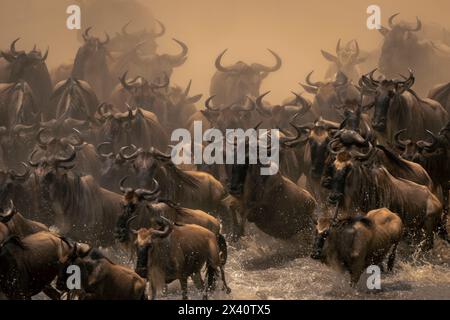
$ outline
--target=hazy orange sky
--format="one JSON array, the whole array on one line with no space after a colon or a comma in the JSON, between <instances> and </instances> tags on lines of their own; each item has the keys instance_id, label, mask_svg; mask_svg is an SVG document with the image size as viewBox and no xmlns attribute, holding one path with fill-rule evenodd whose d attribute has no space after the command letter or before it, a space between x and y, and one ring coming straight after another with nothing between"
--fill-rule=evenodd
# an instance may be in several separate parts
<instances>
[{"instance_id":1,"label":"hazy orange sky","mask_svg":"<svg viewBox=\"0 0 450 320\"><path fill-rule=\"evenodd\" d=\"M148 8L156 18L164 22L167 28L166 36L158 41L160 47L159 52L175 52L179 49L169 40L174 37L186 42L190 48L189 58L185 65L175 71L173 78L174 83L184 85L192 78L193 82L192 92L207 95L210 79L214 72L214 59L224 48L229 48L223 63L230 63L240 60L273 64L273 58L267 53L266 48L274 49L283 59L283 68L266 79L262 90L272 90L271 98L274 102L289 95L290 90L298 88L297 81L303 81L305 75L312 69L317 70L316 78L322 77L326 67L325 61L319 52L322 48L333 52L338 38L345 40L357 39L362 50L371 50L377 47L382 38L377 31L369 31L366 27L367 7L372 4L380 5L382 12L382 19L384 23L391 14L401 12L401 19L414 22L416 14L426 23L435 22L449 28L450 1L446 0L405 0L387 1L344 0L338 1L325 0L317 1L287 0L193 0L189 1L173 0L138 0L140 4ZM65 29L66 9L69 4L75 4L82 0L1 0L0 23L0 43L2 48L6 48L13 39L19 36L23 38L17 47L29 50L35 42L42 48L50 46L49 64L53 66L73 58L79 45L75 31ZM134 26L146 26L145 10L139 10L140 16L134 17L122 6L116 10L109 5L105 10L87 14L91 17L97 17L103 19L113 13L108 23L120 26L131 19ZM125 1L125 7L137 6L133 1ZM94 32L104 33L101 28L96 30L94 24ZM100 0L109 4L122 0L109 1ZM87 0L92 3L99 0ZM114 30L108 30L112 35Z\"/></svg>"}]
</instances>

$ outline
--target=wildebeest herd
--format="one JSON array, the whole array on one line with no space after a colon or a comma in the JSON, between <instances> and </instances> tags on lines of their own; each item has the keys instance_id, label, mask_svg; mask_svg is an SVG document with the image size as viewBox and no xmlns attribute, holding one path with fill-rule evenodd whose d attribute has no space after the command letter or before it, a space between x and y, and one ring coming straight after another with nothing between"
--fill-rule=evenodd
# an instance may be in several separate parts
<instances>
[{"instance_id":1,"label":"wildebeest herd","mask_svg":"<svg viewBox=\"0 0 450 320\"><path fill-rule=\"evenodd\" d=\"M231 291L226 281L227 243L240 241L248 221L271 237L288 240L310 252L311 257L350 273L353 286L369 265L381 265L388 256L388 269L393 269L398 243L403 242L415 251L426 252L432 248L436 236L448 242L447 224L450 182L450 81L450 60L441 47L418 40L413 34L421 29L420 19L414 28L394 23L395 15L389 19L390 29L381 29L384 39L378 69L362 75L357 65L363 62L357 41L336 45L336 55L322 50L323 56L332 63L324 81L315 81L311 71L300 85L313 97L312 101L298 92L278 104L266 102L270 92L260 93L263 80L282 67L282 58L274 51L268 50L274 61L272 65L239 62L227 64L227 49L218 55L205 108L196 108L203 95L191 93L191 81L183 88L171 85L172 72L186 61L189 47L180 40L173 39L181 52L173 54L158 54L156 40L165 34L165 26L159 21L157 31L131 31L132 25L126 25L113 37L96 35L95 26L83 30L83 42L70 65L63 65L50 72L45 64L50 51L41 52L36 46L29 51L20 49L20 39L15 39L1 52L0 67L0 292L7 299L28 299L42 292L52 299L153 299L172 282L179 279L183 298L188 298L188 278L207 296L220 279L224 292ZM170 136L174 129L183 128L193 131L194 121L201 121L204 129L268 128L279 129L280 161L278 174L267 176L259 174L263 163L250 164L176 165L171 161ZM129 253L135 264L134 271L113 261L98 248L117 247ZM73 264L81 270L81 288L68 288ZM429 97L422 97L414 91L415 80L429 89ZM429 73L430 65L439 62L439 73ZM296 240L298 235L305 236L305 242Z\"/></svg>"}]
</instances>

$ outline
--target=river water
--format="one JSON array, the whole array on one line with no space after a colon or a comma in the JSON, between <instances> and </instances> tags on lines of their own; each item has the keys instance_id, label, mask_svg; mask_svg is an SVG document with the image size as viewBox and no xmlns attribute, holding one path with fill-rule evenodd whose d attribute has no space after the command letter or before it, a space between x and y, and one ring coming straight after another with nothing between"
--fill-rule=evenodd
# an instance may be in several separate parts
<instances>
[{"instance_id":1,"label":"river water","mask_svg":"<svg viewBox=\"0 0 450 320\"><path fill-rule=\"evenodd\" d=\"M241 299L245 300L254 299L260 300L275 299L312 299L316 300L347 299L450 299L450 245L440 240L436 240L434 249L425 255L417 255L411 254L404 244L400 245L394 270L390 273L382 273L380 290L368 290L366 284L368 274L362 276L356 288L350 287L348 274L341 274L325 265L308 257L310 251L302 249L301 240L289 241L282 241L274 239L262 233L255 226L250 225L247 231L248 236L243 237L237 244L229 244L229 254L226 269L226 277L232 292L228 295L221 290L220 279L216 291L209 295L210 299ZM175 282L170 284L166 295L159 296L158 299L181 299L179 283ZM190 299L201 299L202 295L190 282L188 295ZM124 255L111 252L122 263L134 267Z\"/></svg>"}]
</instances>

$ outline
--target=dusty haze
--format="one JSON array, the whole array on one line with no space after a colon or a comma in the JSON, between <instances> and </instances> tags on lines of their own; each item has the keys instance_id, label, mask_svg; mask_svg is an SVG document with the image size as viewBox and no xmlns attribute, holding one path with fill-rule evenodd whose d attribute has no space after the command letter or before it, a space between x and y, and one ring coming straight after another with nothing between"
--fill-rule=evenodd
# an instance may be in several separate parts
<instances>
[{"instance_id":1,"label":"dusty haze","mask_svg":"<svg viewBox=\"0 0 450 320\"><path fill-rule=\"evenodd\" d=\"M149 29L153 28L152 15L165 23L167 29L166 36L159 40L159 52L174 52L179 49L169 40L174 37L186 42L190 49L189 58L185 65L175 70L173 83L183 85L193 78L193 93L208 94L210 79L214 72L214 59L224 48L230 48L224 59L225 64L240 60L273 64L273 58L267 53L266 48L274 49L283 59L283 68L265 80L262 90L272 90L271 99L275 102L289 95L290 90L298 90L298 84L311 69L316 69L316 79L321 78L327 65L320 53L322 48L333 53L338 37L346 41L356 38L362 50L369 51L379 46L381 35L376 31L369 31L366 27L366 8L373 3L381 6L383 23L392 13L401 12L401 19L413 22L417 14L426 23L437 23L448 28L450 5L448 0L425 1L421 0L373 1L349 0L338 1L262 0L194 0L190 1L170 0L149 0L131 1L89 0L89 7L98 7L108 4L103 10L82 11L83 29L88 26L86 21L94 26L94 34L102 35L105 29L112 35L126 22L133 20L130 31L145 26ZM0 42L3 49L17 37L23 38L16 47L30 50L35 42L42 50L50 46L49 63L51 67L72 60L79 45L77 32L67 30L65 24L67 16L66 9L68 5L83 2L74 0L2 0L0 16ZM95 19L102 20L97 25Z\"/></svg>"}]
</instances>

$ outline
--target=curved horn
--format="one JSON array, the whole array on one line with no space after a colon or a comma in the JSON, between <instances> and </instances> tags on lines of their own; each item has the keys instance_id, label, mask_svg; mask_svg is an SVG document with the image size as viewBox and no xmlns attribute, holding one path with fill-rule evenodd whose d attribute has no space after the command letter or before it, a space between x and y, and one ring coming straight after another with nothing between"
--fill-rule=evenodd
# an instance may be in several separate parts
<instances>
[{"instance_id":1,"label":"curved horn","mask_svg":"<svg viewBox=\"0 0 450 320\"><path fill-rule=\"evenodd\" d=\"M416 17L416 20L417 24L415 28L403 28L406 30L412 32L417 32L421 30L422 28L422 23L420 19L418 18L420 17Z\"/></svg>"},{"instance_id":2,"label":"curved horn","mask_svg":"<svg viewBox=\"0 0 450 320\"><path fill-rule=\"evenodd\" d=\"M132 86L128 84L127 79L126 81L127 77L128 71L124 71L126 72L120 77L119 78L121 84L123 88L127 90L128 91L129 91L133 88Z\"/></svg>"},{"instance_id":3,"label":"curved horn","mask_svg":"<svg viewBox=\"0 0 450 320\"><path fill-rule=\"evenodd\" d=\"M161 221L164 225L164 227L163 231L155 230L153 232L153 236L162 238L166 237L170 234L173 229L173 223L169 220L163 216L160 216Z\"/></svg>"},{"instance_id":4,"label":"curved horn","mask_svg":"<svg viewBox=\"0 0 450 320\"><path fill-rule=\"evenodd\" d=\"M215 62L215 66L218 71L226 73L227 72L233 72L233 70L228 68L224 67L221 62L222 58L227 51L229 49L225 49L222 53L221 52L217 58L216 58Z\"/></svg>"},{"instance_id":5,"label":"curved horn","mask_svg":"<svg viewBox=\"0 0 450 320\"><path fill-rule=\"evenodd\" d=\"M42 139L42 134L49 129L45 128L41 128L38 132L36 136L36 139L38 144L41 149L45 149L47 146L48 142L46 142L43 140Z\"/></svg>"},{"instance_id":6,"label":"curved horn","mask_svg":"<svg viewBox=\"0 0 450 320\"><path fill-rule=\"evenodd\" d=\"M78 129L74 128L72 128L72 130L74 133L74 135L78 141L76 143L72 143L70 144L76 147L79 147L83 145L84 144L84 140L81 133Z\"/></svg>"},{"instance_id":7,"label":"curved horn","mask_svg":"<svg viewBox=\"0 0 450 320\"><path fill-rule=\"evenodd\" d=\"M160 27L160 29L161 29L159 33L154 33L154 38L156 38L160 37L164 35L166 31L166 29L163 23L159 20L155 19L155 20Z\"/></svg>"},{"instance_id":8,"label":"curved horn","mask_svg":"<svg viewBox=\"0 0 450 320\"><path fill-rule=\"evenodd\" d=\"M187 97L189 96L189 94L191 87L192 83L192 79L191 79L188 84L186 88L185 87L184 96Z\"/></svg>"},{"instance_id":9,"label":"curved horn","mask_svg":"<svg viewBox=\"0 0 450 320\"><path fill-rule=\"evenodd\" d=\"M135 159L138 155L140 151L136 146L132 144L132 145L122 147L119 152L120 157L121 157L126 160L131 160ZM126 155L125 153L128 149L132 149L134 150L132 154Z\"/></svg>"},{"instance_id":10,"label":"curved horn","mask_svg":"<svg viewBox=\"0 0 450 320\"><path fill-rule=\"evenodd\" d=\"M395 26L393 22L393 20L401 13L397 13L393 15L389 18L388 23L390 28L393 29Z\"/></svg>"},{"instance_id":11,"label":"curved horn","mask_svg":"<svg viewBox=\"0 0 450 320\"><path fill-rule=\"evenodd\" d=\"M166 154L157 149L153 147L152 147L150 151L151 152L153 156L159 157L169 160L171 159L171 155L170 154Z\"/></svg>"},{"instance_id":12,"label":"curved horn","mask_svg":"<svg viewBox=\"0 0 450 320\"><path fill-rule=\"evenodd\" d=\"M213 100L216 95L213 95L209 97L205 102L205 108L210 111L216 111L214 112L220 111L220 108L214 109L211 105L212 100Z\"/></svg>"},{"instance_id":13,"label":"curved horn","mask_svg":"<svg viewBox=\"0 0 450 320\"><path fill-rule=\"evenodd\" d=\"M180 46L182 50L179 54L173 55L167 55L171 64L171 65L176 67L182 65L185 61L189 50L187 45L181 41L174 38L172 40L176 42Z\"/></svg>"},{"instance_id":14,"label":"curved horn","mask_svg":"<svg viewBox=\"0 0 450 320\"><path fill-rule=\"evenodd\" d=\"M126 176L122 178L119 183L119 188L121 192L125 194L126 193L131 192L129 191L134 191L132 190L134 189L130 188L124 186L125 181L130 177L128 176Z\"/></svg>"},{"instance_id":15,"label":"curved horn","mask_svg":"<svg viewBox=\"0 0 450 320\"><path fill-rule=\"evenodd\" d=\"M106 154L101 152L101 148L107 145L112 146L112 143L110 142L105 142L98 144L96 147L97 154L104 158L108 158L114 155L114 152L110 151L112 152Z\"/></svg>"},{"instance_id":16,"label":"curved horn","mask_svg":"<svg viewBox=\"0 0 450 320\"><path fill-rule=\"evenodd\" d=\"M101 45L105 45L109 43L110 42L110 38L109 34L105 31L105 35L106 39L102 42L100 42Z\"/></svg>"},{"instance_id":17,"label":"curved horn","mask_svg":"<svg viewBox=\"0 0 450 320\"><path fill-rule=\"evenodd\" d=\"M127 30L126 30L129 25L130 25L132 21L130 21L126 23L121 29L122 34L124 35L128 35L128 34Z\"/></svg>"},{"instance_id":18,"label":"curved horn","mask_svg":"<svg viewBox=\"0 0 450 320\"><path fill-rule=\"evenodd\" d=\"M22 162L20 164L25 168L25 172L23 174L19 174L14 170L13 169L9 170L10 175L12 175L14 179L23 179L28 177L30 172L30 168L29 167L26 163Z\"/></svg>"},{"instance_id":19,"label":"curved horn","mask_svg":"<svg viewBox=\"0 0 450 320\"><path fill-rule=\"evenodd\" d=\"M16 50L15 46L16 44L21 38L18 38L16 39L11 43L10 48L10 52L14 57L18 55L19 54Z\"/></svg>"},{"instance_id":20,"label":"curved horn","mask_svg":"<svg viewBox=\"0 0 450 320\"><path fill-rule=\"evenodd\" d=\"M369 148L367 152L366 153L362 153L358 151L354 150L352 150L349 152L351 156L358 159L359 160L363 161L368 159L372 154L372 152L374 149L371 143L369 141Z\"/></svg>"},{"instance_id":21,"label":"curved horn","mask_svg":"<svg viewBox=\"0 0 450 320\"><path fill-rule=\"evenodd\" d=\"M10 200L10 206L6 212L0 215L0 222L4 223L8 223L14 216L17 212L17 211L12 200Z\"/></svg>"},{"instance_id":22,"label":"curved horn","mask_svg":"<svg viewBox=\"0 0 450 320\"><path fill-rule=\"evenodd\" d=\"M282 64L282 60L279 55L270 49L267 49L274 57L276 61L275 65L271 67L265 66L261 64L257 64L257 66L260 72L268 72L266 73L278 71L281 68Z\"/></svg>"},{"instance_id":23,"label":"curved horn","mask_svg":"<svg viewBox=\"0 0 450 320\"><path fill-rule=\"evenodd\" d=\"M69 147L71 151L69 155L65 157L55 157L55 159L59 165L59 163L63 163L72 162L76 157L76 151L74 146L73 145L69 145Z\"/></svg>"},{"instance_id":24,"label":"curved horn","mask_svg":"<svg viewBox=\"0 0 450 320\"><path fill-rule=\"evenodd\" d=\"M421 144L429 151L433 151L437 148L438 144L438 137L432 132L428 130L426 130L426 133L432 138L432 142L421 141Z\"/></svg>"},{"instance_id":25,"label":"curved horn","mask_svg":"<svg viewBox=\"0 0 450 320\"><path fill-rule=\"evenodd\" d=\"M47 47L47 49L44 55L43 57L42 55L41 61L44 62L45 62L48 56L49 51L49 47Z\"/></svg>"},{"instance_id":26,"label":"curved horn","mask_svg":"<svg viewBox=\"0 0 450 320\"><path fill-rule=\"evenodd\" d=\"M335 143L340 141L340 139L339 138L335 138L329 142L327 147L330 154L337 155L345 149L345 147L341 147L340 149L336 150L334 147L334 145Z\"/></svg>"},{"instance_id":27,"label":"curved horn","mask_svg":"<svg viewBox=\"0 0 450 320\"><path fill-rule=\"evenodd\" d=\"M359 57L360 53L360 48L357 40L356 39L354 40L355 46L355 53L353 55L353 59L357 59Z\"/></svg>"},{"instance_id":28,"label":"curved horn","mask_svg":"<svg viewBox=\"0 0 450 320\"><path fill-rule=\"evenodd\" d=\"M88 27L82 35L84 40L87 41L89 37L89 33L92 28L92 26L91 26L89 27Z\"/></svg>"},{"instance_id":29,"label":"curved horn","mask_svg":"<svg viewBox=\"0 0 450 320\"><path fill-rule=\"evenodd\" d=\"M37 167L39 164L39 160L38 162L34 162L32 159L34 155L35 155L38 150L36 149L34 150L33 151L30 155L29 154L28 161L29 165L33 167Z\"/></svg>"},{"instance_id":30,"label":"curved horn","mask_svg":"<svg viewBox=\"0 0 450 320\"><path fill-rule=\"evenodd\" d=\"M150 201L155 199L155 195L159 195L160 191L160 186L156 179L153 179L154 184L155 186L153 190L150 190L141 188L136 190L135 193L140 197L146 200Z\"/></svg>"},{"instance_id":31,"label":"curved horn","mask_svg":"<svg viewBox=\"0 0 450 320\"><path fill-rule=\"evenodd\" d=\"M256 100L256 109L263 115L267 116L271 116L271 113L272 111L269 107L269 109L264 106L263 101L264 97L268 95L271 91L268 91L263 94L259 96Z\"/></svg>"},{"instance_id":32,"label":"curved horn","mask_svg":"<svg viewBox=\"0 0 450 320\"><path fill-rule=\"evenodd\" d=\"M411 143L411 140L402 140L400 137L401 135L407 131L407 129L402 129L395 133L394 138L395 143L400 147L404 148L409 144Z\"/></svg>"},{"instance_id":33,"label":"curved horn","mask_svg":"<svg viewBox=\"0 0 450 320\"><path fill-rule=\"evenodd\" d=\"M134 234L137 234L138 232L138 231L132 228L130 228L130 226L131 222L137 218L138 216L139 215L135 215L133 216L127 220L125 227L126 229L130 231Z\"/></svg>"},{"instance_id":34,"label":"curved horn","mask_svg":"<svg viewBox=\"0 0 450 320\"><path fill-rule=\"evenodd\" d=\"M314 87L318 88L323 85L323 82L312 82L311 80L311 76L314 72L314 70L312 71L306 76L305 80L308 85Z\"/></svg>"},{"instance_id":35,"label":"curved horn","mask_svg":"<svg viewBox=\"0 0 450 320\"><path fill-rule=\"evenodd\" d=\"M341 44L341 39L339 39L336 46L336 54L339 55L339 53L341 50L340 46Z\"/></svg>"}]
</instances>

